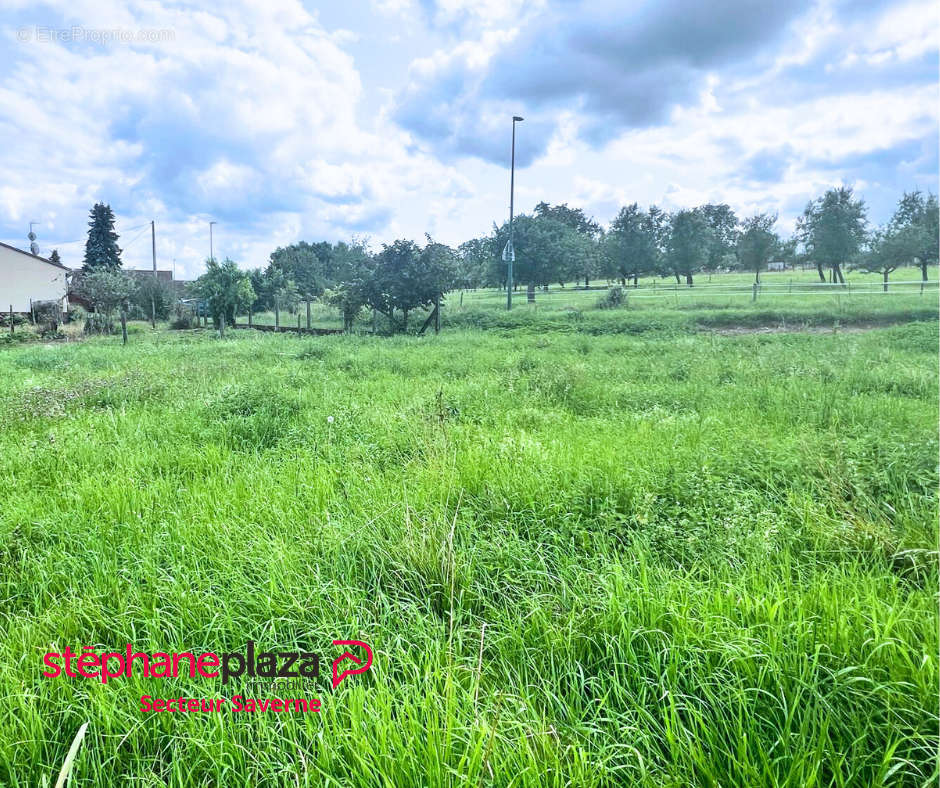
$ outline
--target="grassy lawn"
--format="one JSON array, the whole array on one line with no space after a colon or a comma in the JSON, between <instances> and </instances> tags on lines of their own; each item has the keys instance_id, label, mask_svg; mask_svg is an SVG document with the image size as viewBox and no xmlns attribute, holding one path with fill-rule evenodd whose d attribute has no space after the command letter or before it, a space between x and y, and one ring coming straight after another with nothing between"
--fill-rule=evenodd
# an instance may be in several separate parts
<instances>
[{"instance_id":1,"label":"grassy lawn","mask_svg":"<svg viewBox=\"0 0 940 788\"><path fill-rule=\"evenodd\" d=\"M0 347L0 551L0 785L35 786L56 776L79 725L91 722L72 773L72 785L593 786L926 785L937 781L937 326L935 293L846 306L858 322L911 322L856 332L835 331L844 307L816 302L718 310L640 307L583 314L450 308L441 335L300 337L249 332L153 332L136 324L127 347L118 338ZM210 678L43 678L42 654L66 649L243 652L249 639L272 651L315 651L325 660L310 696L323 700L320 714L143 714L139 698L249 696L245 681ZM372 669L331 688L332 639L364 639L376 650ZM776 325L781 320L824 327L826 332L723 335L699 330L710 325Z\"/></svg>"}]
</instances>

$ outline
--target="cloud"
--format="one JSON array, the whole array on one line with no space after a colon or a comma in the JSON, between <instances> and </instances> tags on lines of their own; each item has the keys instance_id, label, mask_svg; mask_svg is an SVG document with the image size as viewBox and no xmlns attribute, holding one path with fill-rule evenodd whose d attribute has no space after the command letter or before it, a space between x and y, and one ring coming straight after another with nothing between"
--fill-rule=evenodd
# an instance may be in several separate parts
<instances>
[{"instance_id":1,"label":"cloud","mask_svg":"<svg viewBox=\"0 0 940 788\"><path fill-rule=\"evenodd\" d=\"M354 0L310 10L298 0L226 0L207 8L181 0L53 0L37 3L9 0L0 37L0 167L0 238L22 244L30 221L38 221L41 248L82 238L90 205L101 198L115 207L129 266L149 265L147 238L125 230L156 219L158 264L174 259L189 276L197 274L208 251L207 222L214 219L216 251L247 265L263 265L272 248L303 238L333 240L365 233L378 242L430 233L451 244L484 232L508 215L511 116L524 115L516 140L516 206L524 210L543 200L570 203L607 222L624 202L680 207L707 201L729 202L739 211L780 210L782 227L820 190L844 180L857 184L881 221L905 188L937 188L938 109L937 6L926 0L805 0L774 4L749 0L623 2L612 0ZM17 41L18 27L66 29L74 24L90 30L169 31L169 38L110 43ZM75 263L80 243L61 248L67 262Z\"/></svg>"},{"instance_id":2,"label":"cloud","mask_svg":"<svg viewBox=\"0 0 940 788\"><path fill-rule=\"evenodd\" d=\"M527 131L533 141L521 160L527 165L545 151L557 126L554 120L561 109L577 108L583 137L599 145L628 129L667 122L673 107L697 101L711 71L759 56L808 6L808 2L767 4L744 0L703 3L690 0L630 4L619 2L565 2L552 4L508 30L489 30L473 43L468 42L415 63L408 88L401 95L393 117L423 143L441 155L472 155L495 162L505 160L502 148L480 142L480 135L467 133L467 129L492 131L514 111L525 115L536 128ZM433 118L427 118L428 107L447 107Z\"/></svg>"},{"instance_id":3,"label":"cloud","mask_svg":"<svg viewBox=\"0 0 940 788\"><path fill-rule=\"evenodd\" d=\"M173 237L204 233L209 218L217 220L220 243L230 242L231 253L288 242L297 238L272 238L262 245L247 239L272 232L272 226L334 239L358 232L385 233L402 192L415 177L422 177L428 192L446 195L460 176L426 157L408 152L404 135L394 128L365 129L358 116L363 86L353 58L343 47L355 44L356 35L343 27L330 33L296 0L271 0L267 3L231 2L209 11L167 3L93 4L82 1L43 5L42 26L61 30L80 23L85 29L168 30L173 34L162 42L100 45L81 41L45 43L35 39L36 18L20 12L16 22L32 21L33 41L16 42L13 29L5 31L12 65L0 80L0 97L7 111L0 123L0 161L6 173L0 196L7 218L0 221L0 230L6 237L25 220L41 220L41 244L80 238L91 202L108 200L118 213L119 226L136 226L160 210L161 241L173 239L161 257L191 254L192 246ZM191 274L197 271L204 253L185 262ZM146 250L128 249L131 265ZM265 264L256 254L247 264Z\"/></svg>"}]
</instances>

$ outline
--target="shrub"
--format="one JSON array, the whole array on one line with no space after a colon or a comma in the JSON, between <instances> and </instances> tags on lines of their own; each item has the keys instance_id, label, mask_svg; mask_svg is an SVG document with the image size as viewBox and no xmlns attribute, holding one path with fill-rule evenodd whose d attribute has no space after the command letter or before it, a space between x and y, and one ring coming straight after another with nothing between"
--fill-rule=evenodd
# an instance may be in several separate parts
<instances>
[{"instance_id":1,"label":"shrub","mask_svg":"<svg viewBox=\"0 0 940 788\"><path fill-rule=\"evenodd\" d=\"M604 297L598 300L596 306L599 309L605 309L618 308L627 304L627 295L623 287L618 285L609 289Z\"/></svg>"}]
</instances>

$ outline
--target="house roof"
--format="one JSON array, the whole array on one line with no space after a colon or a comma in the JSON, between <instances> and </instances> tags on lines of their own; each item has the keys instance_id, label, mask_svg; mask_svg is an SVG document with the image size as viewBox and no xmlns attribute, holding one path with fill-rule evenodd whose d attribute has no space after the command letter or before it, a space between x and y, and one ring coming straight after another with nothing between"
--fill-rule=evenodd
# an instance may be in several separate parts
<instances>
[{"instance_id":1,"label":"house roof","mask_svg":"<svg viewBox=\"0 0 940 788\"><path fill-rule=\"evenodd\" d=\"M37 260L69 272L69 268L59 263L56 263L46 258L41 257L37 255L33 255L32 253L4 243L0 241L0 246L20 253Z\"/></svg>"}]
</instances>

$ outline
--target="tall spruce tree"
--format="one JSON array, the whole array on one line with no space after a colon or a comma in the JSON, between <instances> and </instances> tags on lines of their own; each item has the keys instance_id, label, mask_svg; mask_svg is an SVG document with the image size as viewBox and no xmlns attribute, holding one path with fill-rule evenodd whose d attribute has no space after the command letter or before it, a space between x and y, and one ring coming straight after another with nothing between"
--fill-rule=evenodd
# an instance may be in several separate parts
<instances>
[{"instance_id":1,"label":"tall spruce tree","mask_svg":"<svg viewBox=\"0 0 940 788\"><path fill-rule=\"evenodd\" d=\"M118 270L123 266L120 258L121 250L117 244L118 236L114 229L115 218L111 207L103 203L96 203L90 213L89 229L82 270L88 272L103 270Z\"/></svg>"},{"instance_id":2,"label":"tall spruce tree","mask_svg":"<svg viewBox=\"0 0 940 788\"><path fill-rule=\"evenodd\" d=\"M61 261L60 256L57 249L53 249L48 259L52 262L61 265Z\"/></svg>"}]
</instances>

